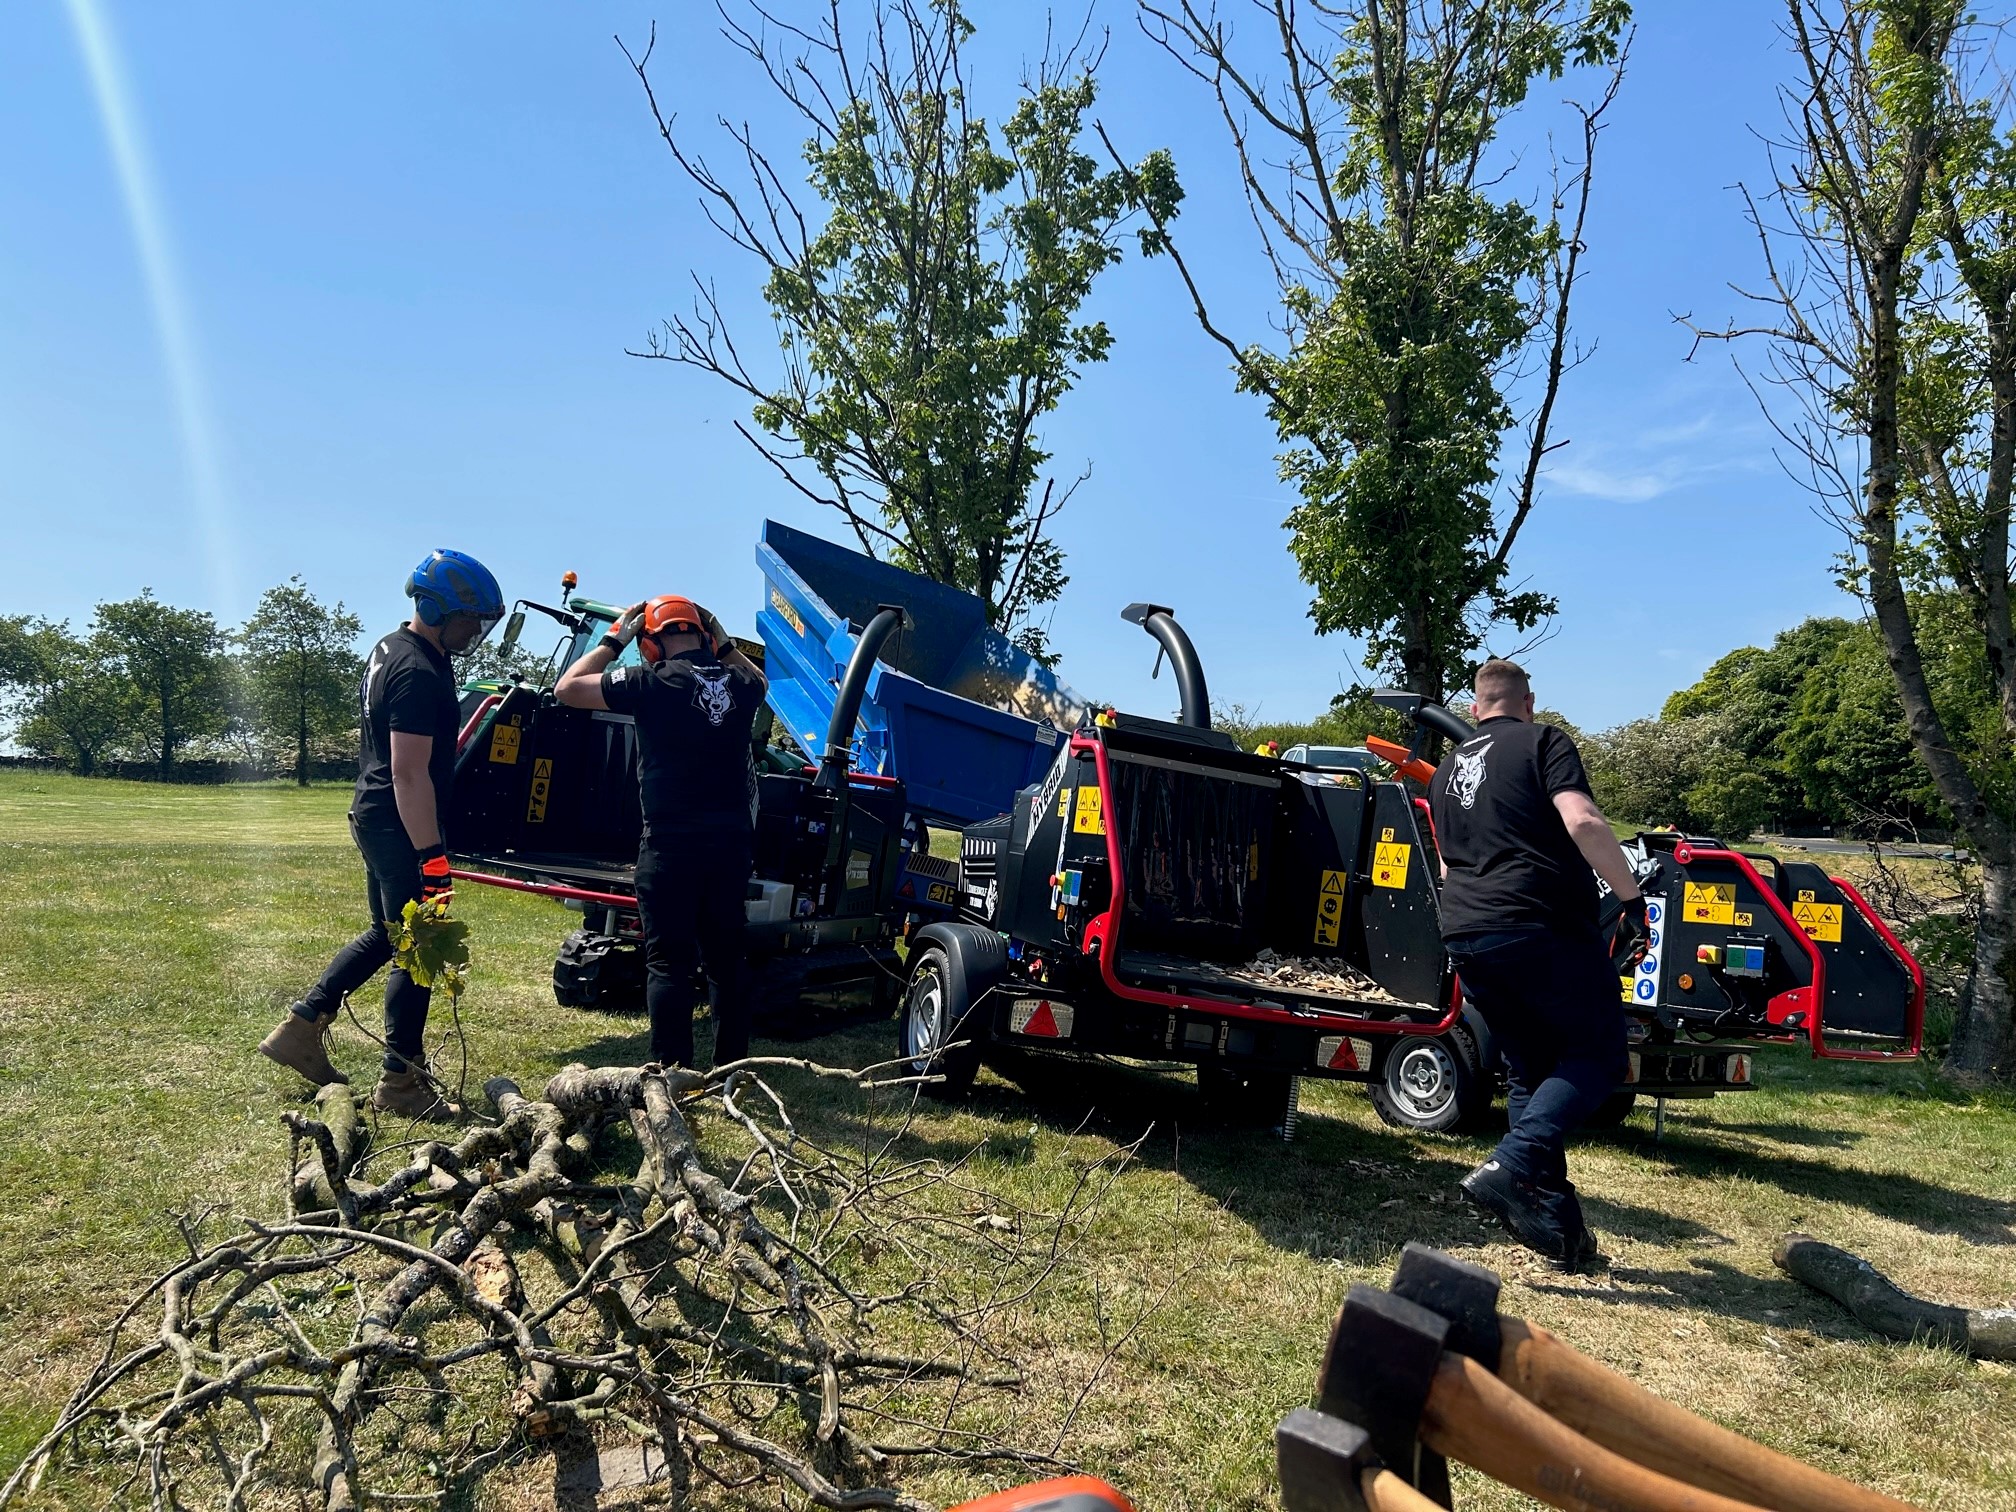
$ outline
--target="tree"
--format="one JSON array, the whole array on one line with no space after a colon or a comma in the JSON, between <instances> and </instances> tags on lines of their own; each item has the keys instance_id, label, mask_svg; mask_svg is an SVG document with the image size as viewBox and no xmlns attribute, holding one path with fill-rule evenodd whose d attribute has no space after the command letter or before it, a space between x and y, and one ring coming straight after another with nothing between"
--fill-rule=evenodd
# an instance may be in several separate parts
<instances>
[{"instance_id":1,"label":"tree","mask_svg":"<svg viewBox=\"0 0 2016 1512\"><path fill-rule=\"evenodd\" d=\"M1087 472L1060 487L1036 427L1112 344L1106 324L1079 316L1098 273L1117 262L1134 183L1172 184L1167 157L1159 153L1130 172L1104 171L1079 146L1102 48L1086 48L1086 37L1045 55L998 134L973 109L965 48L974 31L959 0L882 0L862 46L843 29L841 0L830 0L810 30L753 5L724 31L811 130L802 152L823 214L810 212L748 126L721 121L746 169L747 185L734 189L676 137L650 89L648 48L632 61L660 131L716 227L765 271L764 291L784 357L781 379L758 374L731 336L712 282L700 280L693 315L669 319L641 355L687 364L723 380L753 403L756 430L737 422L738 431L805 496L841 513L864 551L982 597L991 623L1042 655L1046 635L1029 617L1067 582L1051 526Z\"/></svg>"},{"instance_id":2,"label":"tree","mask_svg":"<svg viewBox=\"0 0 2016 1512\"><path fill-rule=\"evenodd\" d=\"M107 664L102 646L71 634L67 623L21 616L0 617L0 692L5 694L16 742L32 753L62 761L84 776L93 774L101 758L125 733L130 709L121 679Z\"/></svg>"},{"instance_id":3,"label":"tree","mask_svg":"<svg viewBox=\"0 0 2016 1512\"><path fill-rule=\"evenodd\" d=\"M298 574L284 584L268 589L240 634L255 726L260 732L293 748L295 781L305 787L309 781L311 747L317 742L355 728L361 661L355 644L363 626L339 601L332 609L313 597Z\"/></svg>"},{"instance_id":4,"label":"tree","mask_svg":"<svg viewBox=\"0 0 2016 1512\"><path fill-rule=\"evenodd\" d=\"M1998 27L1975 22L1960 0L1786 0L1797 78L1785 92L1788 133L1774 147L1774 190L1749 206L1765 258L1760 321L1705 334L1762 337L1770 351L1766 401L1790 450L1846 535L1845 579L1870 605L1913 749L1982 868L1973 975L1954 1033L1948 1067L1965 1078L2016 1074L2016 786L2016 625L2011 616L2011 505L2016 483L2016 134ZM1934 643L1955 634L1945 601L1959 603L1970 654L1946 658L1975 689L1957 689L1934 672Z\"/></svg>"},{"instance_id":5,"label":"tree","mask_svg":"<svg viewBox=\"0 0 2016 1512\"><path fill-rule=\"evenodd\" d=\"M1597 135L1622 75L1629 4L1616 0L1256 0L1267 42L1249 57L1215 9L1185 0L1141 0L1149 34L1213 92L1231 138L1282 307L1280 348L1234 339L1215 322L1167 227L1176 205L1165 195L1143 194L1159 235L1150 248L1171 253L1204 330L1230 354L1239 389L1262 396L1282 443L1281 474L1302 496L1287 522L1318 632L1346 631L1367 639L1367 662L1435 701L1464 683L1492 624L1528 631L1553 612L1553 601L1513 579L1509 554L1535 503L1561 378L1585 356L1569 342L1569 308L1580 265ZM1498 150L1499 127L1536 85L1574 68L1605 68L1608 82L1592 104L1579 104L1581 158L1522 195L1512 189L1520 167Z\"/></svg>"},{"instance_id":6,"label":"tree","mask_svg":"<svg viewBox=\"0 0 2016 1512\"><path fill-rule=\"evenodd\" d=\"M154 757L163 780L171 776L178 751L189 740L221 733L230 721L225 672L226 638L209 612L174 608L157 601L148 588L134 599L97 605L96 635L107 661L125 683L136 710L131 728Z\"/></svg>"}]
</instances>

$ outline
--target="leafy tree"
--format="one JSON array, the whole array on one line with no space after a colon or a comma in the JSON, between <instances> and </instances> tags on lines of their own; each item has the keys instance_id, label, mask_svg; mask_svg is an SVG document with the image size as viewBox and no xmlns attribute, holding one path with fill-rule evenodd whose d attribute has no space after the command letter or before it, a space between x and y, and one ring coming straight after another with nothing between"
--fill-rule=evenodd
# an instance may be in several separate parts
<instances>
[{"instance_id":1,"label":"leafy tree","mask_svg":"<svg viewBox=\"0 0 2016 1512\"><path fill-rule=\"evenodd\" d=\"M1432 700L1461 685L1494 623L1528 631L1553 611L1553 600L1513 578L1509 554L1534 505L1561 379L1583 356L1569 342L1569 309L1582 255L1596 139L1621 77L1630 9L1625 0L1257 0L1264 40L1250 55L1215 9L1189 0L1141 0L1153 36L1214 94L1230 133L1282 306L1280 346L1239 341L1219 328L1167 229L1176 205L1166 194L1143 195L1159 234L1149 248L1171 253L1205 331L1230 353L1239 389L1262 396L1282 443L1281 474L1302 496L1287 522L1318 632L1345 631L1366 638L1369 662ZM1536 85L1574 69L1604 69L1608 82L1581 113L1581 160L1549 184L1523 183L1499 145L1500 128Z\"/></svg>"},{"instance_id":2,"label":"leafy tree","mask_svg":"<svg viewBox=\"0 0 2016 1512\"><path fill-rule=\"evenodd\" d=\"M361 662L356 644L362 628L360 620L341 605L325 606L309 592L299 574L284 584L268 589L240 633L245 675L255 730L292 749L296 782L304 787L309 781L311 748L318 742L355 727Z\"/></svg>"},{"instance_id":3,"label":"leafy tree","mask_svg":"<svg viewBox=\"0 0 2016 1512\"><path fill-rule=\"evenodd\" d=\"M1955 0L1785 0L1796 80L1785 92L1787 132L1774 157L1777 181L1765 207L1751 205L1766 257L1758 323L1704 334L1763 337L1772 369L1758 391L1782 406L1773 419L1845 535L1845 579L1869 604L1913 749L1982 868L1973 978L1955 1027L1948 1067L1965 1077L2016 1076L2016 794L2009 777L2016 740L2016 616L2012 616L2011 518L2016 499L2016 105L2006 87L2005 32ZM1958 690L1934 671L1939 644L1963 632L1969 654L1945 657L1964 682ZM1964 610L1950 619L1942 611L1949 598Z\"/></svg>"},{"instance_id":4,"label":"leafy tree","mask_svg":"<svg viewBox=\"0 0 2016 1512\"><path fill-rule=\"evenodd\" d=\"M1595 800L1608 818L1616 822L1687 829L1698 828L1692 804L1717 753L1718 733L1711 717L1668 720L1641 719L1588 738L1581 746Z\"/></svg>"},{"instance_id":5,"label":"leafy tree","mask_svg":"<svg viewBox=\"0 0 2016 1512\"><path fill-rule=\"evenodd\" d=\"M1857 626L1807 678L1792 706L1779 743L1787 773L1801 785L1806 803L1832 821L1852 828L1875 829L1887 821L1918 823L1944 818L1927 775L1912 752L1895 683L1884 660L1881 643L1872 626Z\"/></svg>"},{"instance_id":6,"label":"leafy tree","mask_svg":"<svg viewBox=\"0 0 2016 1512\"><path fill-rule=\"evenodd\" d=\"M162 778L172 775L175 759L186 741L222 734L230 720L225 662L227 639L209 612L174 608L157 600L148 588L136 598L97 605L95 637L108 663L122 680L133 703L132 734L153 754Z\"/></svg>"},{"instance_id":7,"label":"leafy tree","mask_svg":"<svg viewBox=\"0 0 2016 1512\"><path fill-rule=\"evenodd\" d=\"M1117 261L1136 182L1167 187L1174 178L1162 153L1130 172L1104 171L1080 147L1102 49L1075 44L1045 56L998 132L973 111L966 49L974 30L960 0L888 0L875 6L865 46L842 29L840 0L831 0L812 27L782 21L754 4L724 32L811 127L802 152L821 211L809 213L748 127L722 122L747 170L748 186L734 189L676 137L649 90L649 49L633 62L664 140L701 195L712 223L765 270L764 293L784 356L781 379L757 373L730 335L711 283L701 280L693 316L671 318L642 354L688 364L723 380L753 403L755 426L737 428L805 496L840 512L865 551L982 597L991 623L1043 655L1046 634L1030 617L1064 588L1063 554L1048 532L1085 474L1059 488L1037 426L1112 343L1107 325L1080 316L1097 275ZM769 37L791 37L796 55L774 54Z\"/></svg>"},{"instance_id":8,"label":"leafy tree","mask_svg":"<svg viewBox=\"0 0 2016 1512\"><path fill-rule=\"evenodd\" d=\"M67 623L21 616L0 617L0 689L12 718L14 739L30 753L62 761L81 774L92 775L101 759L125 735L130 708L123 683L107 662L102 645L71 634Z\"/></svg>"}]
</instances>

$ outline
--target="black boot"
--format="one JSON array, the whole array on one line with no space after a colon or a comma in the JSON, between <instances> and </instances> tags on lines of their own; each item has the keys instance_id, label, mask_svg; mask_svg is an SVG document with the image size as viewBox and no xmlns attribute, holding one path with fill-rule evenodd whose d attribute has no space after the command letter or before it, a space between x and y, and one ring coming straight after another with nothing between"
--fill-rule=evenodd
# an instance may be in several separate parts
<instances>
[{"instance_id":1,"label":"black boot","mask_svg":"<svg viewBox=\"0 0 2016 1512\"><path fill-rule=\"evenodd\" d=\"M1506 1169L1494 1157L1461 1179L1460 1190L1469 1201L1495 1217L1511 1236L1558 1267L1572 1270L1578 1262L1580 1239L1563 1230L1556 1206L1538 1186Z\"/></svg>"}]
</instances>

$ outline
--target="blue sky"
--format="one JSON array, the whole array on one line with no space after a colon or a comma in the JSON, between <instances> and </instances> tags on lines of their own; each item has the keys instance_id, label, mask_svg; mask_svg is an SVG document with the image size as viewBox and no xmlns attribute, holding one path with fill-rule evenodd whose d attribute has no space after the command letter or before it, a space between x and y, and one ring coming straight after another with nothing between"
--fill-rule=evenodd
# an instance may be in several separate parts
<instances>
[{"instance_id":1,"label":"blue sky","mask_svg":"<svg viewBox=\"0 0 2016 1512\"><path fill-rule=\"evenodd\" d=\"M698 373L623 355L688 298L690 269L715 279L748 346L767 345L754 273L707 226L659 140L611 33L636 41L659 21L659 98L702 145L719 145L717 114L745 118L788 158L799 136L696 3L274 6L19 0L0 57L0 520L9 568L0 610L88 620L92 603L141 589L240 621L265 587L296 573L379 629L399 619L404 571L436 544L477 553L514 593L549 598L568 567L599 597L688 592L746 631L760 598L752 550L765 514L841 539L839 521L793 494L731 429L746 409ZM1518 573L1561 599L1554 637L1527 657L1543 700L1591 728L1650 713L1721 653L1819 613L1852 611L1828 571L1838 540L1772 460L1770 434L1724 352L1690 364L1676 311L1718 322L1757 263L1733 186L1766 171L1754 125L1774 122L1787 59L1771 4L1646 2L1626 86L1603 141L1576 329L1598 352L1569 382L1547 491L1514 556ZM1154 648L1117 610L1141 597L1174 605L1201 648L1215 695L1282 719L1312 713L1362 672L1350 641L1313 636L1281 523L1291 505L1259 405L1232 391L1222 354L1196 328L1169 264L1129 258L1094 294L1117 342L1046 428L1059 469L1094 469L1057 530L1073 577L1052 623L1066 678L1084 693L1155 713L1175 696L1147 679ZM1098 112L1130 155L1169 146L1189 194L1179 230L1219 318L1257 335L1270 305L1227 144L1207 97L1139 36L1121 0L1101 0L1112 35ZM1004 103L1042 28L1035 6L978 0L980 93Z\"/></svg>"}]
</instances>

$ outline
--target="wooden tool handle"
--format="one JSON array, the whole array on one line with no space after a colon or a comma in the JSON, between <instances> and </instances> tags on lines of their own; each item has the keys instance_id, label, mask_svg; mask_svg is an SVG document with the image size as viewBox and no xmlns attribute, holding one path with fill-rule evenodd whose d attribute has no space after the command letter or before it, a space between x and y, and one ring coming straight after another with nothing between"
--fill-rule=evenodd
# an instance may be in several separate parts
<instances>
[{"instance_id":1,"label":"wooden tool handle","mask_svg":"<svg viewBox=\"0 0 2016 1512\"><path fill-rule=\"evenodd\" d=\"M1765 1448L1658 1397L1581 1354L1542 1327L1507 1317L1501 1321L1503 1344L1498 1374L1518 1395L1577 1432L1652 1469L1722 1495L1787 1512L1916 1512L1908 1504L1836 1477Z\"/></svg>"},{"instance_id":2,"label":"wooden tool handle","mask_svg":"<svg viewBox=\"0 0 2016 1512\"><path fill-rule=\"evenodd\" d=\"M1566 1512L1762 1512L1757 1506L1659 1474L1587 1439L1526 1400L1475 1361L1460 1355L1444 1354L1421 1418L1421 1440L1430 1448Z\"/></svg>"},{"instance_id":3,"label":"wooden tool handle","mask_svg":"<svg viewBox=\"0 0 2016 1512\"><path fill-rule=\"evenodd\" d=\"M1360 1477L1361 1492L1368 1512L1447 1512L1442 1507L1390 1470L1375 1468L1365 1470Z\"/></svg>"}]
</instances>

